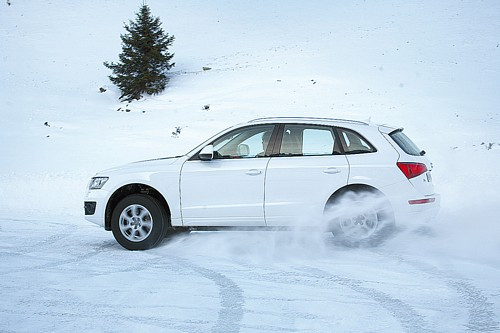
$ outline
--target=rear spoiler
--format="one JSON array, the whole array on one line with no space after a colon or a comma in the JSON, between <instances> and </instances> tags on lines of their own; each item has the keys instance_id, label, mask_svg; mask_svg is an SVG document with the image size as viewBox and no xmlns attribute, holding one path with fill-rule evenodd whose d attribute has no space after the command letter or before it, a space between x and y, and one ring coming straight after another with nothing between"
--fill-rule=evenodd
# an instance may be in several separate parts
<instances>
[{"instance_id":1,"label":"rear spoiler","mask_svg":"<svg viewBox=\"0 0 500 333\"><path fill-rule=\"evenodd\" d=\"M401 132L405 129L403 128L400 128L396 129L392 131L389 133L387 134L391 135L396 133Z\"/></svg>"},{"instance_id":2,"label":"rear spoiler","mask_svg":"<svg viewBox=\"0 0 500 333\"><path fill-rule=\"evenodd\" d=\"M379 125L378 128L381 133L386 134L391 134L399 131L403 131L403 128L399 128L387 125Z\"/></svg>"}]
</instances>

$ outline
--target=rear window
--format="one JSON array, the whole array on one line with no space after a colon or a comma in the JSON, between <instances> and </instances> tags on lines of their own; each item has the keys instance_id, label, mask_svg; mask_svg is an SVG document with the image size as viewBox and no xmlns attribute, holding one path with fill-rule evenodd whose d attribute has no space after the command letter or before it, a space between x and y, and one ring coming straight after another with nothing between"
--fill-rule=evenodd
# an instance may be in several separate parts
<instances>
[{"instance_id":1,"label":"rear window","mask_svg":"<svg viewBox=\"0 0 500 333\"><path fill-rule=\"evenodd\" d=\"M390 136L404 152L410 155L416 156L420 156L420 154L421 150L401 131L403 130L399 130L389 134Z\"/></svg>"}]
</instances>

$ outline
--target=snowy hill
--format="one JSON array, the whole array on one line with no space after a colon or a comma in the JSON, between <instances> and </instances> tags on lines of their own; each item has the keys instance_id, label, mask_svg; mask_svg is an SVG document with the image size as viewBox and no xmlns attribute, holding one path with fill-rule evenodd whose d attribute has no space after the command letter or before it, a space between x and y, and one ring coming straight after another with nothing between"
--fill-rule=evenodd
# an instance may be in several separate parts
<instances>
[{"instance_id":1,"label":"snowy hill","mask_svg":"<svg viewBox=\"0 0 500 333\"><path fill-rule=\"evenodd\" d=\"M458 270L475 280L489 297L490 321L484 325L498 330L500 300L498 288L487 282L500 279L499 174L496 167L500 162L500 25L500 2L496 1L263 1L148 1L154 16L160 16L165 30L176 37L173 48L175 63L168 88L163 94L126 105L117 101L119 93L106 77L111 73L102 65L102 61L116 61L121 48L119 35L123 32L123 23L134 17L140 3L135 1L13 1L0 3L0 118L0 234L9 235L1 249L3 271L9 271L2 256L15 250L18 241L30 242L30 235L44 239L53 235L40 226L47 223L57 230L62 226L70 231L83 225L87 233L76 240L76 234L68 237L81 246L89 236L95 244L111 239L110 234L87 225L82 216L82 197L89 178L99 170L132 161L184 153L210 135L236 123L263 116L314 116L357 119L402 126L434 163L434 182L443 199L441 212L432 229L432 237L403 233L382 248L389 253L418 253L427 261L465 260L472 265L480 264L486 275L482 277L472 274L469 264L459 265ZM195 252L185 243L154 250L181 254L183 249L194 256L208 253L218 258L220 253L207 245L209 240L196 236L186 242L207 251ZM279 257L288 250L282 244L270 251L267 237L245 243L246 236L226 236L248 246L259 244ZM460 331L467 323L458 321L452 312L436 331ZM431 327L436 319L425 306L415 305L418 316ZM350 252L340 259L343 264L361 258ZM0 317L9 323L17 316L1 310ZM12 326L8 329L0 324L0 330L27 331L31 329ZM411 322L400 330L419 331ZM316 331L328 331L326 322L315 327ZM225 245L229 252L242 250L239 246ZM224 242L224 235L216 235L212 243ZM206 322L198 327L191 331L211 329ZM356 326L338 324L341 329L356 330ZM258 262L263 258L253 252L249 256ZM42 330L52 330L40 318ZM199 274L210 276L203 268L196 268ZM387 320L385 332L395 327ZM18 239L16 229L26 232ZM382 326L372 331L385 331Z\"/></svg>"}]
</instances>

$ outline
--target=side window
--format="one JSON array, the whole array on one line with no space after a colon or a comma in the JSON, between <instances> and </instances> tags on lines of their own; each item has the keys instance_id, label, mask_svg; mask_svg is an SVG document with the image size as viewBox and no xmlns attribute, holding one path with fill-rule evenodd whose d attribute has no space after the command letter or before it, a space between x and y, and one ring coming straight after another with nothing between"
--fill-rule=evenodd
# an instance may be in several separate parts
<instances>
[{"instance_id":1,"label":"side window","mask_svg":"<svg viewBox=\"0 0 500 333\"><path fill-rule=\"evenodd\" d=\"M259 126L253 126L247 127L230 132L217 139L213 142L214 150L214 158L219 159L253 158L265 156L265 153L275 126L273 125L263 125Z\"/></svg>"},{"instance_id":2,"label":"side window","mask_svg":"<svg viewBox=\"0 0 500 333\"><path fill-rule=\"evenodd\" d=\"M284 128L280 151L280 156L307 156L330 155L335 153L335 137L332 129L326 126L300 125L287 124Z\"/></svg>"},{"instance_id":3,"label":"side window","mask_svg":"<svg viewBox=\"0 0 500 333\"><path fill-rule=\"evenodd\" d=\"M344 145L344 151L348 154L352 154L369 153L377 151L367 140L357 133L351 130L341 128L339 131L345 144Z\"/></svg>"}]
</instances>

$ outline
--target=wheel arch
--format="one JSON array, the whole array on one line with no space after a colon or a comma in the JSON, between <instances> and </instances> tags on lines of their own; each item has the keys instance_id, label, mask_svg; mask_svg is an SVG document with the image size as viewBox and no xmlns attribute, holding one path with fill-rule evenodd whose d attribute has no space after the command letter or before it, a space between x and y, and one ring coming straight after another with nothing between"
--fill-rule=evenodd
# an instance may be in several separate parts
<instances>
[{"instance_id":1,"label":"wheel arch","mask_svg":"<svg viewBox=\"0 0 500 333\"><path fill-rule=\"evenodd\" d=\"M111 229L111 217L114 209L119 202L124 198L129 195L134 194L144 194L153 197L160 202L162 206L167 214L168 218L168 222L170 223L171 211L169 206L163 195L159 191L152 187L152 186L140 183L133 183L124 185L113 192L108 201L106 206L104 219L105 225L104 224L105 230L110 231Z\"/></svg>"},{"instance_id":2,"label":"wheel arch","mask_svg":"<svg viewBox=\"0 0 500 333\"><path fill-rule=\"evenodd\" d=\"M387 198L387 197L383 192L376 188L370 185L366 184L363 184L357 183L355 184L349 184L335 191L328 199L325 204L325 210L328 206L328 205L332 204L339 198L344 194L351 191L357 193L365 191L382 195L383 197Z\"/></svg>"}]
</instances>

